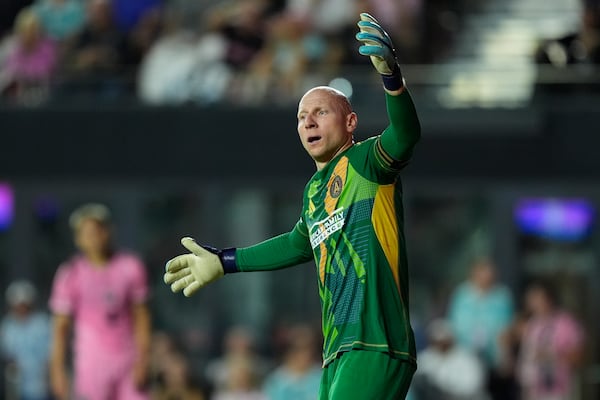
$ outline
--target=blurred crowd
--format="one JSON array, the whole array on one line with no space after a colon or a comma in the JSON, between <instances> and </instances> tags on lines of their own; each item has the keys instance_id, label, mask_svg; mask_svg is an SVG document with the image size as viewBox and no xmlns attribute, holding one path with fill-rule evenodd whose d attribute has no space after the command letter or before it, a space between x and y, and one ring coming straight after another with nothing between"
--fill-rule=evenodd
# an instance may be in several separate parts
<instances>
[{"instance_id":1,"label":"blurred crowd","mask_svg":"<svg viewBox=\"0 0 600 400\"><path fill-rule=\"evenodd\" d=\"M393 38L403 63L427 62L440 57L456 26L444 25L438 15L459 14L464 0L458 2L413 0L233 0L226 1L129 0L11 0L3 2L0 23L0 93L8 101L23 105L37 105L51 98L56 100L90 98L105 100L120 98L140 99L151 104L212 103L223 100L250 105L269 100L274 102L291 101L314 83L326 83L337 75L341 67L347 68L368 62L357 54L355 37L358 12L367 11L377 16Z\"/></svg>"},{"instance_id":2,"label":"blurred crowd","mask_svg":"<svg viewBox=\"0 0 600 400\"><path fill-rule=\"evenodd\" d=\"M319 330L316 326L306 323L281 324L273 330L271 349L261 350L252 328L244 326L233 326L225 330L220 348L216 355L200 363L191 355L190 349L182 335L155 330L152 334L148 367L143 398L155 400L312 400L317 396L321 375ZM5 293L8 308L2 318L0 328L0 345L3 377L0 383L0 398L7 400L48 400L60 398L52 395L49 366L52 352L52 316L46 312L36 297L37 289L27 280L18 280L11 283ZM96 374L112 366L96 364ZM118 399L139 398L112 394L109 398Z\"/></svg>"},{"instance_id":3,"label":"blurred crowd","mask_svg":"<svg viewBox=\"0 0 600 400\"><path fill-rule=\"evenodd\" d=\"M416 400L446 399L451 400L569 400L578 398L578 380L581 376L586 343L585 330L580 320L563 305L561 291L555 279L547 277L536 277L527 282L517 298L507 286L498 281L495 265L489 258L477 258L472 264L469 277L452 291L445 312L428 323L423 331L424 341L418 356L418 368L411 390Z\"/></svg>"},{"instance_id":4,"label":"blurred crowd","mask_svg":"<svg viewBox=\"0 0 600 400\"><path fill-rule=\"evenodd\" d=\"M418 349L418 368L409 393L409 400L577 400L578 382L586 361L587 331L581 319L564 304L560 285L556 279L536 277L528 281L518 293L499 281L495 264L489 258L477 258L472 261L468 276L451 291L443 311L426 319L424 324L414 323ZM321 340L318 324L304 321L275 324L266 337L259 338L251 326L236 325L223 327L219 332L178 332L142 325L149 338L148 355L144 362L143 397L114 397L115 399L144 398L163 400L307 400L316 398L321 376L320 354ZM67 374L76 378L79 364L91 361L94 375L115 367L92 359L115 346L109 338L116 332L122 340L125 332L117 328L120 312L126 312L129 302L121 303L109 296L110 315L106 315L106 305L77 305L85 295L74 286L69 293L63 279L68 268L63 265L57 271L50 300L37 298L38 289L29 281L20 279L10 284L5 293L7 307L0 323L0 350L3 372L3 398L9 400L34 400L69 399L68 395L52 397L51 387L56 391L56 369L67 367ZM96 209L85 217L94 223L75 225L76 243L83 256L93 261L96 243L109 243L110 234L104 217ZM73 351L77 354L87 354L86 360L65 363L68 352L57 343L57 328L66 299L70 296L74 309L63 312L74 320L75 337L89 335L86 349L76 339ZM93 274L96 289L117 292L124 279L121 275L111 284L97 269ZM122 254L113 251L105 270L109 272ZM90 343L90 326L107 330ZM129 376L138 366L131 363L120 375ZM64 353L59 359L63 366L56 365L57 345ZM71 267L70 284L83 281L75 279ZM144 290L136 290L144 304ZM50 313L46 311L45 302L49 303ZM85 288L87 294L95 289ZM143 280L137 283L144 289Z\"/></svg>"}]
</instances>

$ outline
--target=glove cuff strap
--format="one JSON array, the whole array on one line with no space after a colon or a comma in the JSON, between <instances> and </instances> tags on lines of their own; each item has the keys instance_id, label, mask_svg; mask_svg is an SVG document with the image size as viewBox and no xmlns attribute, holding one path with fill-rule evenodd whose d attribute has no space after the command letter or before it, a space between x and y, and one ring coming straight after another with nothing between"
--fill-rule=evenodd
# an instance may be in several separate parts
<instances>
[{"instance_id":1,"label":"glove cuff strap","mask_svg":"<svg viewBox=\"0 0 600 400\"><path fill-rule=\"evenodd\" d=\"M228 248L222 249L219 253L219 257L223 267L224 274L233 273L239 272L236 262L236 258L235 256L236 252L236 248Z\"/></svg>"},{"instance_id":2,"label":"glove cuff strap","mask_svg":"<svg viewBox=\"0 0 600 400\"><path fill-rule=\"evenodd\" d=\"M399 67L396 63L393 73L390 75L381 75L384 87L390 91L395 91L400 89L404 86L404 82Z\"/></svg>"}]
</instances>

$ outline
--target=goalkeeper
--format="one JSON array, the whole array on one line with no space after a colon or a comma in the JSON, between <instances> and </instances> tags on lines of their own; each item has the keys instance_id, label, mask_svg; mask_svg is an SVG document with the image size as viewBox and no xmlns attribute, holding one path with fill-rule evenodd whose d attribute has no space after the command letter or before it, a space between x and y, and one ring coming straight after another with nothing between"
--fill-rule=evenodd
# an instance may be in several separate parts
<instances>
[{"instance_id":1,"label":"goalkeeper","mask_svg":"<svg viewBox=\"0 0 600 400\"><path fill-rule=\"evenodd\" d=\"M291 231L250 247L219 250L198 245L192 238L183 238L182 243L191 253L175 257L167 263L164 279L174 292L181 291L188 297L208 283L230 273L281 269L315 259L322 308L323 352L323 371L319 399L404 399L416 366L414 339L409 319L407 262L403 229L402 191L399 172L409 162L413 148L420 136L420 126L412 100L405 86L390 37L372 16L362 12L358 25L360 30L356 36L361 45L358 52L369 57L383 79L389 124L383 132L362 142L355 143L353 137L358 120L346 96L333 88L321 86L309 90L299 102L297 129L303 146L315 162L317 170L305 187L301 217Z\"/></svg>"}]
</instances>

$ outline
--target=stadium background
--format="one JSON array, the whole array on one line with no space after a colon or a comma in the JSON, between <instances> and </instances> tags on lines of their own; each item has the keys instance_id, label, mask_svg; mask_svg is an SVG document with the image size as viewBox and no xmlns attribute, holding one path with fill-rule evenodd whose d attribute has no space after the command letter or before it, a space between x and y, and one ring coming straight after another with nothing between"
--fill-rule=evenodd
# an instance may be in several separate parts
<instances>
[{"instance_id":1,"label":"stadium background","mask_svg":"<svg viewBox=\"0 0 600 400\"><path fill-rule=\"evenodd\" d=\"M315 167L299 145L295 130L295 106L300 90L310 83L351 85L353 103L359 115L358 139L380 131L385 125L385 108L378 78L366 62L344 59L334 68L308 72L298 78L297 88L243 100L222 92L218 98L193 93L186 99L146 99L137 69L123 65L118 92L61 90L55 78L43 98L20 97L5 90L0 109L0 283L2 290L15 278L26 277L34 281L45 300L57 265L74 251L66 217L73 208L86 201L103 201L114 210L118 243L139 252L147 263L153 291L151 303L155 328L190 338L190 350L199 360L215 355L218 337L229 325L241 323L254 327L264 349L275 325L296 321L318 321L319 307L312 264L278 272L232 276L204 290L192 300L172 295L161 281L164 261L181 251L178 238L188 234L216 246L247 245L292 228L298 216L302 188ZM579 377L582 399L598 398L600 379L600 350L597 344L600 283L598 270L599 242L596 217L600 201L599 112L600 97L598 59L569 62L542 60L536 52L543 41L581 30L582 4L578 1L536 0L398 1L413 12L401 19L411 28L396 31L400 61L420 116L424 134L411 164L403 173L414 319L424 322L443 313L451 289L466 277L470 258L490 254L499 267L501 281L509 285L517 301L526 281L534 276L548 276L557 283L566 306L583 321L589 341L585 366ZM531 199L544 211L536 227L520 224L519 213ZM195 25L183 2L169 1L167 9L181 12L180 28ZM568 218L570 206L586 212L585 221L579 225ZM205 0L195 5L198 16L216 4Z\"/></svg>"}]
</instances>

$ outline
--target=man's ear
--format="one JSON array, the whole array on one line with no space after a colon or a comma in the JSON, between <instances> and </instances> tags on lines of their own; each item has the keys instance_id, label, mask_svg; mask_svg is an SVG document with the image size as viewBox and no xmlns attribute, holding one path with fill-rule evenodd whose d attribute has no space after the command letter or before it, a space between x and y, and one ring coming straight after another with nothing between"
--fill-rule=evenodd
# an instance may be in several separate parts
<instances>
[{"instance_id":1,"label":"man's ear","mask_svg":"<svg viewBox=\"0 0 600 400\"><path fill-rule=\"evenodd\" d=\"M351 113L347 115L347 122L346 120L347 125L346 125L349 132L353 132L356 129L358 121L358 117L356 113L355 112L351 112Z\"/></svg>"}]
</instances>

